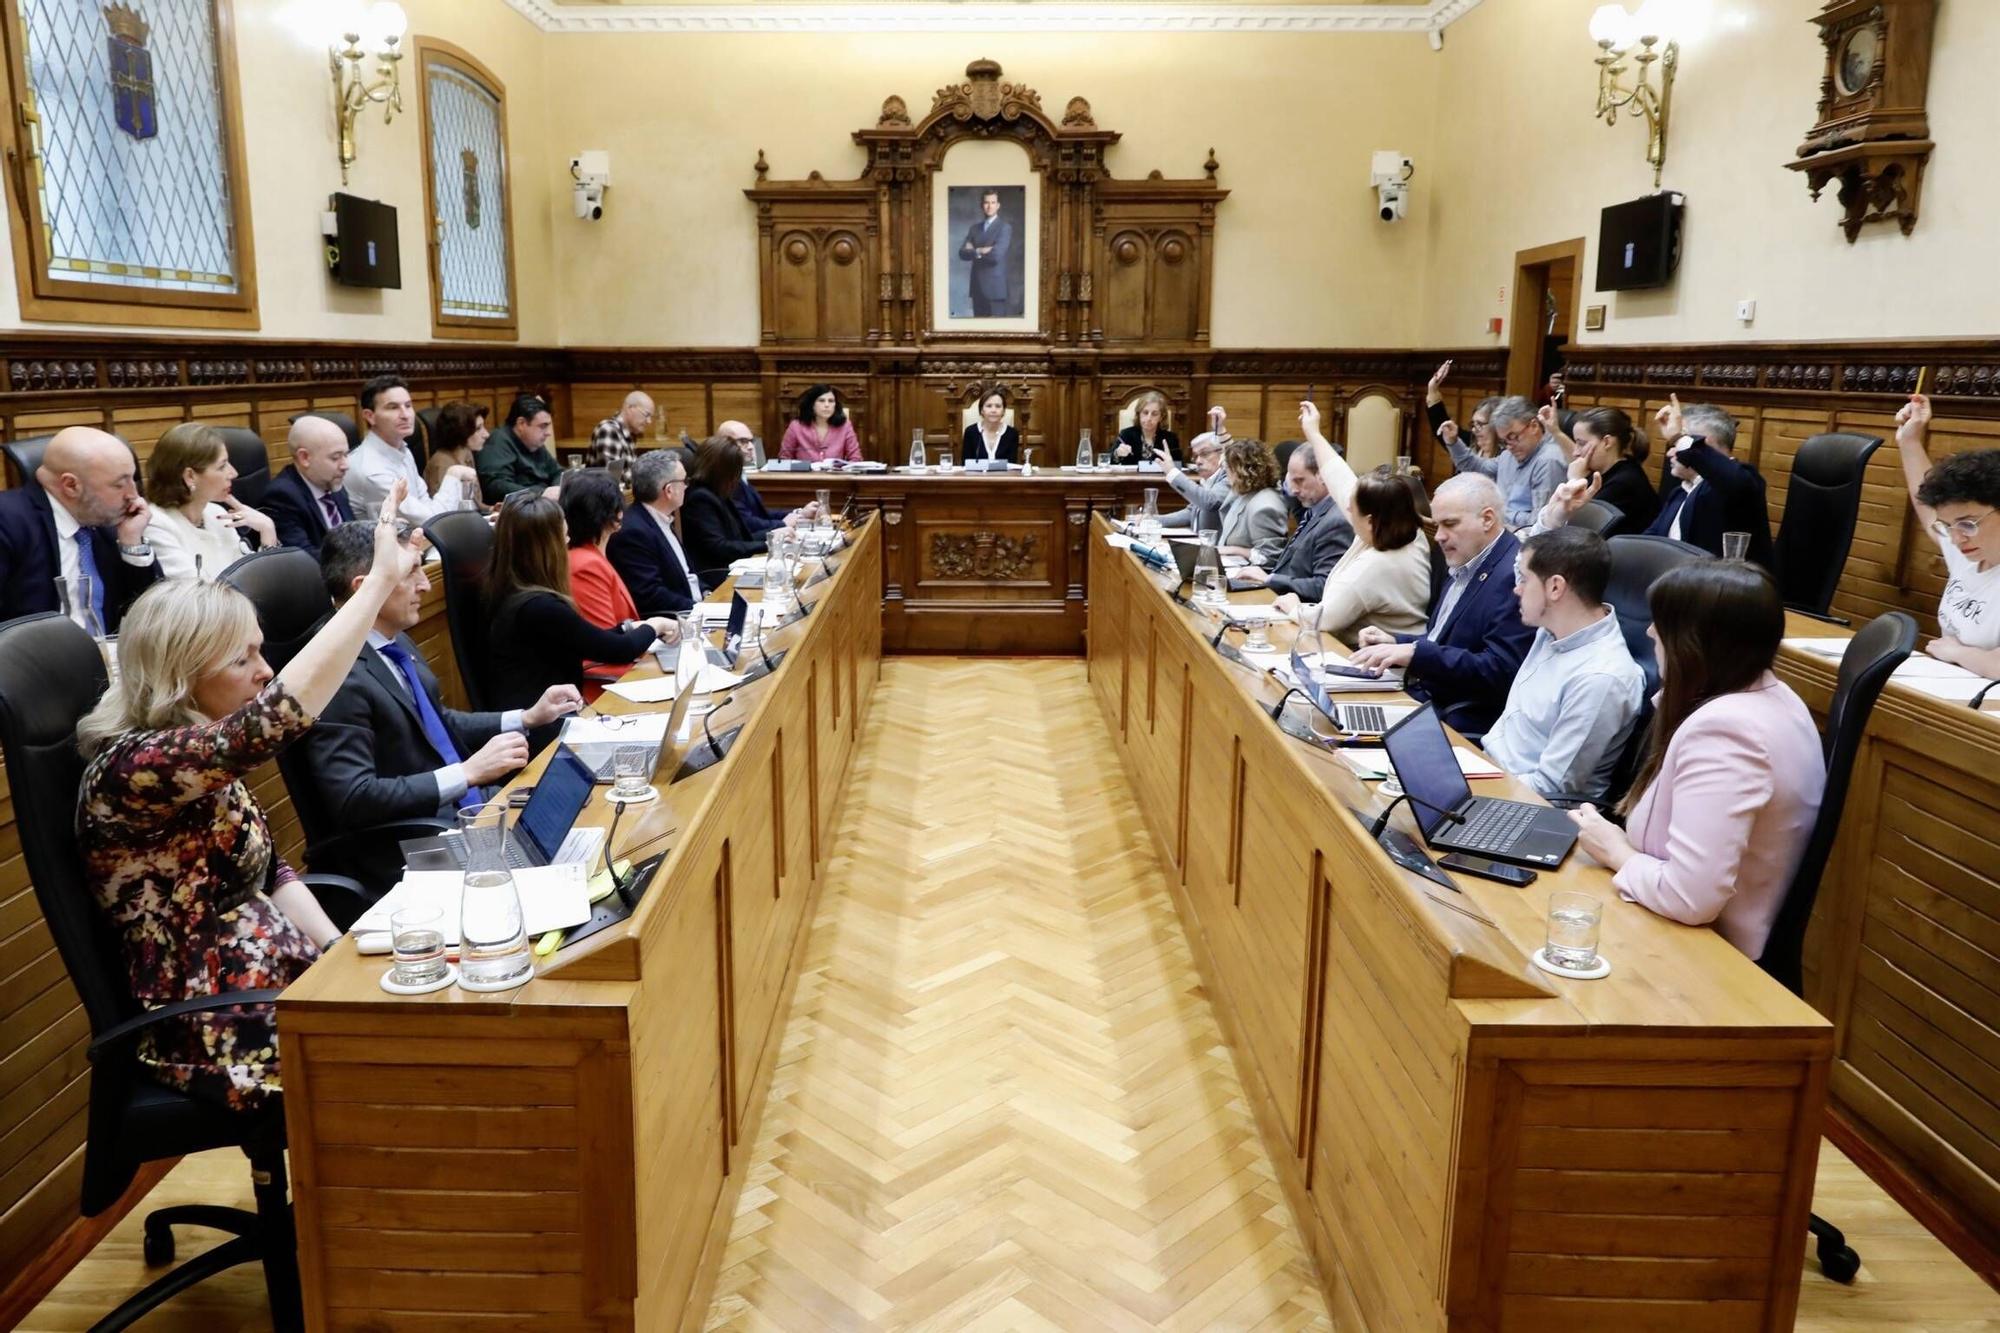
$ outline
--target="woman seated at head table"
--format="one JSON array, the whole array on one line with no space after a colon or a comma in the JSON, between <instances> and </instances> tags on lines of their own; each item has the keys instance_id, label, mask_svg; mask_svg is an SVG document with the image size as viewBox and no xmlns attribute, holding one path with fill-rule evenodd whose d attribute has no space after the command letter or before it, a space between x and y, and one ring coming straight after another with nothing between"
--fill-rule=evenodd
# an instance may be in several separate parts
<instances>
[{"instance_id":1,"label":"woman seated at head table","mask_svg":"<svg viewBox=\"0 0 2000 1333\"><path fill-rule=\"evenodd\" d=\"M2000 679L2000 518L2000 449L1982 449L1953 454L1932 466L1925 444L1933 412L1929 398L1914 394L1897 415L1897 442L1907 486L1918 520L1939 549L1948 577L1938 612L1942 634L1923 649L1929 655L1991 679Z\"/></svg>"},{"instance_id":2,"label":"woman seated at head table","mask_svg":"<svg viewBox=\"0 0 2000 1333\"><path fill-rule=\"evenodd\" d=\"M238 502L230 492L237 472L229 458L225 441L216 427L189 421L172 427L159 439L147 468L146 496L153 510L144 538L155 549L163 577L212 580L243 555L278 545L274 522L269 517ZM245 539L244 532L254 534L254 543Z\"/></svg>"},{"instance_id":3,"label":"woman seated at head table","mask_svg":"<svg viewBox=\"0 0 2000 1333\"><path fill-rule=\"evenodd\" d=\"M830 385L814 384L801 394L796 407L796 419L788 425L781 441L780 457L787 460L819 461L829 459L861 463L863 457L857 437L836 389Z\"/></svg>"},{"instance_id":4,"label":"woman seated at head table","mask_svg":"<svg viewBox=\"0 0 2000 1333\"><path fill-rule=\"evenodd\" d=\"M1280 594L1274 604L1298 615L1299 628L1332 635L1347 643L1363 625L1372 624L1392 633L1422 633L1427 624L1432 571L1431 546L1410 479L1377 472L1360 478L1322 432L1320 413L1313 403L1300 404L1300 426L1332 498L1345 510L1356 538L1328 574L1320 603L1302 606L1295 593Z\"/></svg>"},{"instance_id":5,"label":"woman seated at head table","mask_svg":"<svg viewBox=\"0 0 2000 1333\"><path fill-rule=\"evenodd\" d=\"M431 452L425 467L425 483L434 495L440 491L452 467L462 466L476 470L476 458L490 435L485 407L467 402L450 402L439 409L429 443ZM482 513L494 509L473 491L464 497Z\"/></svg>"},{"instance_id":6,"label":"woman seated at head table","mask_svg":"<svg viewBox=\"0 0 2000 1333\"><path fill-rule=\"evenodd\" d=\"M1163 449L1172 463L1178 464L1183 461L1178 437L1173 431L1163 428L1167 401L1158 391L1149 391L1138 400L1135 407L1133 424L1120 431L1113 453L1114 461L1122 465L1154 460Z\"/></svg>"},{"instance_id":7,"label":"woman seated at head table","mask_svg":"<svg viewBox=\"0 0 2000 1333\"><path fill-rule=\"evenodd\" d=\"M1219 544L1221 555L1247 558L1254 550L1266 565L1273 564L1288 538L1289 515L1282 495L1277 488L1279 479L1272 453L1255 439L1232 439L1223 449L1223 465L1230 493L1222 506Z\"/></svg>"},{"instance_id":8,"label":"woman seated at head table","mask_svg":"<svg viewBox=\"0 0 2000 1333\"><path fill-rule=\"evenodd\" d=\"M983 394L978 403L978 420L966 426L962 440L962 461L968 465L984 461L1016 462L1020 441L1016 427L1005 424L1007 400L1004 390L994 388Z\"/></svg>"},{"instance_id":9,"label":"woman seated at head table","mask_svg":"<svg viewBox=\"0 0 2000 1333\"><path fill-rule=\"evenodd\" d=\"M139 597L121 623L118 679L78 727L77 744L88 761L78 796L77 830L90 890L116 933L133 995L145 1008L236 991L282 988L303 972L340 933L293 869L277 855L266 819L243 779L310 728L345 679L385 601L409 572L416 552L399 542L394 518L376 528L372 564L357 590L279 673L265 663L257 614L246 597L225 585L196 580L164 580ZM161 1082L230 1109L250 1111L270 1105L281 1084L275 1017L269 1005L193 1015L149 1030L140 1038L139 1059ZM405 490L399 480L384 511L393 516Z\"/></svg>"},{"instance_id":10,"label":"woman seated at head table","mask_svg":"<svg viewBox=\"0 0 2000 1333\"><path fill-rule=\"evenodd\" d=\"M1620 896L1685 925L1713 925L1730 943L1753 960L1760 959L1819 812L1825 779L1821 738L1803 701L1771 672L1785 628L1784 606L1769 573L1749 562L1702 560L1673 569L1654 582L1648 598L1661 685L1640 771L1625 801L1626 828L1620 829L1589 804L1572 811L1584 850L1612 871Z\"/></svg>"}]
</instances>

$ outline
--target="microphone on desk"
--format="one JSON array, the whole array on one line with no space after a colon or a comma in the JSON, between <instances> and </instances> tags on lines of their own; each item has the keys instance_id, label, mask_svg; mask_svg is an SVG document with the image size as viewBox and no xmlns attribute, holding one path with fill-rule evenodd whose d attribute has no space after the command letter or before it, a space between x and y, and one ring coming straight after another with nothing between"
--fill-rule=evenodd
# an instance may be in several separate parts
<instances>
[{"instance_id":1,"label":"microphone on desk","mask_svg":"<svg viewBox=\"0 0 2000 1333\"><path fill-rule=\"evenodd\" d=\"M714 714L729 703L733 696L727 696L720 700L714 701L708 711L702 714L702 727L705 741L711 754L719 761L724 755L724 751L716 740L711 728L711 721Z\"/></svg>"},{"instance_id":2,"label":"microphone on desk","mask_svg":"<svg viewBox=\"0 0 2000 1333\"><path fill-rule=\"evenodd\" d=\"M1235 622L1225 620L1208 642L1212 648L1219 648L1223 638L1229 630L1243 628Z\"/></svg>"},{"instance_id":3,"label":"microphone on desk","mask_svg":"<svg viewBox=\"0 0 2000 1333\"><path fill-rule=\"evenodd\" d=\"M629 879L619 874L612 859L611 851L619 821L627 807L627 802L613 798L614 815L603 843L604 869L611 879L615 890L629 911L635 905L630 895Z\"/></svg>"},{"instance_id":4,"label":"microphone on desk","mask_svg":"<svg viewBox=\"0 0 2000 1333\"><path fill-rule=\"evenodd\" d=\"M1455 811L1442 808L1404 791L1391 800L1375 818L1369 828L1369 836L1371 840L1379 839L1396 805L1407 801L1414 806L1420 806L1443 817L1447 823L1460 824L1465 823L1465 817Z\"/></svg>"},{"instance_id":5,"label":"microphone on desk","mask_svg":"<svg viewBox=\"0 0 2000 1333\"><path fill-rule=\"evenodd\" d=\"M1269 711L1271 718L1275 721L1281 718L1285 705L1291 697L1297 696L1310 698L1302 689L1296 686L1288 687L1285 692Z\"/></svg>"},{"instance_id":6,"label":"microphone on desk","mask_svg":"<svg viewBox=\"0 0 2000 1333\"><path fill-rule=\"evenodd\" d=\"M1968 707L1976 711L1981 710L1988 693L1992 691L1996 685L2000 685L2000 681L1992 681L1986 685L1970 699Z\"/></svg>"}]
</instances>

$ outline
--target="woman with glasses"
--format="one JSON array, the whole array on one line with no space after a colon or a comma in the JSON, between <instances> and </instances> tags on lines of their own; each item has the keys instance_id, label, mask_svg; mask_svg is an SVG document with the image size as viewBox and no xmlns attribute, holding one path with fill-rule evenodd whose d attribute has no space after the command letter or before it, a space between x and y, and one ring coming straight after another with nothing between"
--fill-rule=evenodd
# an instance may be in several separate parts
<instances>
[{"instance_id":1,"label":"woman with glasses","mask_svg":"<svg viewBox=\"0 0 2000 1333\"><path fill-rule=\"evenodd\" d=\"M1907 486L1919 521L1937 543L1949 575L1938 612L1942 636L1926 646L1927 654L1992 679L2000 679L2000 522L1994 519L2000 504L2000 448L1958 453L1932 465L1926 450L1927 430L1933 414L1929 398L1914 394L1897 416L1897 440Z\"/></svg>"}]
</instances>

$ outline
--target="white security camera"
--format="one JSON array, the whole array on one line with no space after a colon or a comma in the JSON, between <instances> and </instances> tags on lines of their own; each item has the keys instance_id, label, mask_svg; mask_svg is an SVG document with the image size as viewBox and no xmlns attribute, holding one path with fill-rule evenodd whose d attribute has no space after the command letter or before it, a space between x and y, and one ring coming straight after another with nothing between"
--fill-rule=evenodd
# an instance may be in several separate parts
<instances>
[{"instance_id":1,"label":"white security camera","mask_svg":"<svg viewBox=\"0 0 2000 1333\"><path fill-rule=\"evenodd\" d=\"M612 182L608 152L590 150L570 159L570 170L573 180L573 204L575 216L580 219L596 221L603 217L605 191Z\"/></svg>"},{"instance_id":2,"label":"white security camera","mask_svg":"<svg viewBox=\"0 0 2000 1333\"><path fill-rule=\"evenodd\" d=\"M573 199L575 216L580 219L596 221L602 219L603 209L604 187L578 181L573 188Z\"/></svg>"},{"instance_id":3,"label":"white security camera","mask_svg":"<svg viewBox=\"0 0 2000 1333\"><path fill-rule=\"evenodd\" d=\"M1410 181L1415 173L1413 160L1395 150L1377 150L1372 155L1370 184L1378 194L1378 215L1383 222L1394 222L1403 219L1406 213Z\"/></svg>"}]
</instances>

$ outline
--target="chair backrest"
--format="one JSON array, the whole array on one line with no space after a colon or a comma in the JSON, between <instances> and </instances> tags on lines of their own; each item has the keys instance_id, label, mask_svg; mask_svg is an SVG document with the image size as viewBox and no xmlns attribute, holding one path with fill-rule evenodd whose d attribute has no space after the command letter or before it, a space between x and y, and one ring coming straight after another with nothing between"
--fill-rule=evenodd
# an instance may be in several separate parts
<instances>
[{"instance_id":1,"label":"chair backrest","mask_svg":"<svg viewBox=\"0 0 2000 1333\"><path fill-rule=\"evenodd\" d=\"M1659 674L1648 630L1652 619L1647 597L1654 582L1667 571L1692 561L1713 558L1705 549L1663 536L1636 534L1610 537L1611 567L1604 600L1616 611L1628 649L1645 674L1647 697L1659 688Z\"/></svg>"},{"instance_id":2,"label":"chair backrest","mask_svg":"<svg viewBox=\"0 0 2000 1333\"><path fill-rule=\"evenodd\" d=\"M485 592L494 540L493 530L484 517L473 511L454 511L437 516L424 525L424 532L440 555L447 624L460 675L474 710L493 711L486 674L487 648Z\"/></svg>"},{"instance_id":3,"label":"chair backrest","mask_svg":"<svg viewBox=\"0 0 2000 1333\"><path fill-rule=\"evenodd\" d=\"M424 409L432 412L432 421L427 423L421 410L417 413L413 432L405 441L420 472L426 467L430 453L432 434L431 426L434 422L436 409Z\"/></svg>"},{"instance_id":4,"label":"chair backrest","mask_svg":"<svg viewBox=\"0 0 2000 1333\"><path fill-rule=\"evenodd\" d=\"M229 460L238 474L232 484L232 495L244 505L254 509L260 506L270 480L270 464L268 447L255 431L238 427L221 428Z\"/></svg>"},{"instance_id":5,"label":"chair backrest","mask_svg":"<svg viewBox=\"0 0 2000 1333\"><path fill-rule=\"evenodd\" d=\"M1602 500L1593 499L1582 504L1571 515L1568 525L1596 533L1601 536L1609 537L1621 528L1625 520L1624 512L1616 506Z\"/></svg>"},{"instance_id":6,"label":"chair backrest","mask_svg":"<svg viewBox=\"0 0 2000 1333\"><path fill-rule=\"evenodd\" d=\"M434 445L436 428L441 406L431 406L417 409L417 434L422 437L422 446L426 457ZM412 448L416 448L416 441L413 437Z\"/></svg>"},{"instance_id":7,"label":"chair backrest","mask_svg":"<svg viewBox=\"0 0 2000 1333\"><path fill-rule=\"evenodd\" d=\"M1858 749L1872 710L1892 674L1913 652L1917 637L1916 621L1902 612L1890 612L1876 618L1854 635L1843 655L1824 737L1827 766L1823 799L1798 866L1765 945L1760 967L1795 993L1803 993L1802 958L1804 939L1823 874L1835 840Z\"/></svg>"},{"instance_id":8,"label":"chair backrest","mask_svg":"<svg viewBox=\"0 0 2000 1333\"><path fill-rule=\"evenodd\" d=\"M255 551L233 563L218 576L218 581L242 592L254 605L264 637L263 655L274 671L282 670L305 644L330 613L332 605L321 578L319 561L306 551L288 546Z\"/></svg>"},{"instance_id":9,"label":"chair backrest","mask_svg":"<svg viewBox=\"0 0 2000 1333\"><path fill-rule=\"evenodd\" d=\"M342 429L348 440L351 449L359 446L362 439L362 432L352 417L342 412L314 410L297 414L290 418L290 422L295 422L302 417L309 416L318 417L331 421Z\"/></svg>"},{"instance_id":10,"label":"chair backrest","mask_svg":"<svg viewBox=\"0 0 2000 1333\"><path fill-rule=\"evenodd\" d=\"M35 475L53 435L43 434L12 439L3 445L10 487L17 487L35 483Z\"/></svg>"},{"instance_id":11,"label":"chair backrest","mask_svg":"<svg viewBox=\"0 0 2000 1333\"><path fill-rule=\"evenodd\" d=\"M1883 442L1879 437L1832 432L1811 437L1800 445L1792 465L1775 552L1780 593L1788 605L1823 615L1830 605L1852 545L1868 462Z\"/></svg>"}]
</instances>

